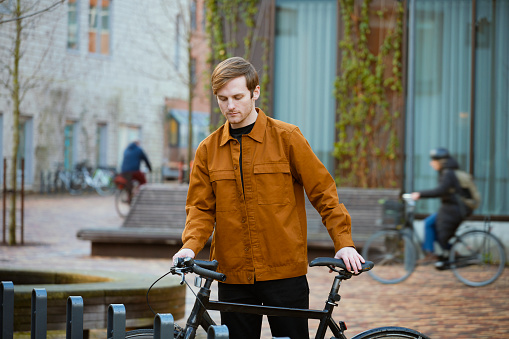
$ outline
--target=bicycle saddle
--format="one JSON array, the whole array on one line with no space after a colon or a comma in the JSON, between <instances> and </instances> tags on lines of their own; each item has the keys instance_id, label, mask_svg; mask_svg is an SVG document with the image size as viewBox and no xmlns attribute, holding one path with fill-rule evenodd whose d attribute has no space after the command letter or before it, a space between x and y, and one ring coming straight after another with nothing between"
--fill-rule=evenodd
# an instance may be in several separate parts
<instances>
[{"instance_id":1,"label":"bicycle saddle","mask_svg":"<svg viewBox=\"0 0 509 339\"><path fill-rule=\"evenodd\" d=\"M318 257L311 261L309 265L310 267L319 266L333 266L338 267L344 270L347 270L346 266L343 260L341 259L332 258L324 257ZM362 268L359 272L365 272L370 270L374 267L374 263L370 261L366 261L366 262L362 264Z\"/></svg>"}]
</instances>

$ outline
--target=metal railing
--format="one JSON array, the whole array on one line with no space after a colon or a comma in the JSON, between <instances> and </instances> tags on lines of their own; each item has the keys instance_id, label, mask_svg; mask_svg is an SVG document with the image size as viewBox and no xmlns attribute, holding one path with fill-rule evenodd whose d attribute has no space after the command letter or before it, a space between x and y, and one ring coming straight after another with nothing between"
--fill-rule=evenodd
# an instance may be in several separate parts
<instances>
[{"instance_id":1,"label":"metal railing","mask_svg":"<svg viewBox=\"0 0 509 339\"><path fill-rule=\"evenodd\" d=\"M47 339L47 294L45 288L35 288L32 290L31 303L31 339ZM14 333L14 284L9 281L1 281L0 310L0 333L2 339L13 339ZM84 335L84 313L83 311L84 305L82 296L69 296L67 300L66 319L66 339L83 339ZM126 310L124 304L110 304L107 311L107 339L124 339L126 332ZM154 319L154 339L174 339L174 320L172 314L157 314ZM209 327L207 339L229 339L227 327L223 325Z\"/></svg>"}]
</instances>

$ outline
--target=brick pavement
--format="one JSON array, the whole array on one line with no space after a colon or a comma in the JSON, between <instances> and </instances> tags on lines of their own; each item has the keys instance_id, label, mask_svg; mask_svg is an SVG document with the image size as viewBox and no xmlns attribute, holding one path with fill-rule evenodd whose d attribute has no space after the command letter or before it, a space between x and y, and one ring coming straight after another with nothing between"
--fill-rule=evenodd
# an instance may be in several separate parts
<instances>
[{"instance_id":1,"label":"brick pavement","mask_svg":"<svg viewBox=\"0 0 509 339\"><path fill-rule=\"evenodd\" d=\"M478 288L467 287L456 280L451 272L438 272L429 266L421 267L405 282L395 285L383 285L374 281L367 275L361 275L343 283L340 293L344 297L335 313L335 318L344 320L348 327L347 336L351 337L365 329L387 325L394 325L414 328L434 338L509 338L509 270L505 270L503 276L490 286ZM43 269L99 269L105 271L123 271L163 275L169 266L169 259L151 259L90 257L90 243L77 240L76 233L80 228L121 226L122 221L115 213L112 197L100 197L92 193L79 197L66 195L50 196L28 196L25 202L25 246L0 246L0 267L21 267ZM308 276L311 292L311 307L322 308L332 280L326 268L310 268ZM187 293L187 315L194 297ZM270 334L265 321L263 338L269 338ZM310 321L310 328L316 328L316 321ZM97 337L104 337L100 331Z\"/></svg>"}]
</instances>

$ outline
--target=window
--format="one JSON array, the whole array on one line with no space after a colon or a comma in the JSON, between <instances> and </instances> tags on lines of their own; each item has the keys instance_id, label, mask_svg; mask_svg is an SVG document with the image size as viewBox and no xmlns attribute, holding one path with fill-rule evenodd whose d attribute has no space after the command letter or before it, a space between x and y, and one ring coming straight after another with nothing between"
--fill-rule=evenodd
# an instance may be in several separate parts
<instances>
[{"instance_id":1,"label":"window","mask_svg":"<svg viewBox=\"0 0 509 339\"><path fill-rule=\"evenodd\" d=\"M202 3L202 16L201 20L202 28L201 28L204 33L206 30L206 7L205 3Z\"/></svg>"},{"instance_id":2,"label":"window","mask_svg":"<svg viewBox=\"0 0 509 339\"><path fill-rule=\"evenodd\" d=\"M96 139L96 164L99 166L106 167L107 165L107 125L105 124L98 124L97 126Z\"/></svg>"},{"instance_id":3,"label":"window","mask_svg":"<svg viewBox=\"0 0 509 339\"><path fill-rule=\"evenodd\" d=\"M25 184L32 184L33 180L33 172L32 168L33 160L33 119L28 117L20 117L19 128L19 141L17 157L17 180L18 184L21 184L22 165L22 159L24 159L24 177Z\"/></svg>"},{"instance_id":4,"label":"window","mask_svg":"<svg viewBox=\"0 0 509 339\"><path fill-rule=\"evenodd\" d=\"M78 38L79 40L79 21L78 8L79 0L69 0L68 5L68 29L67 44L67 48L71 50L79 50Z\"/></svg>"},{"instance_id":5,"label":"window","mask_svg":"<svg viewBox=\"0 0 509 339\"><path fill-rule=\"evenodd\" d=\"M334 173L334 160L332 153L335 137L335 99L333 94L336 71L336 60L337 40L336 36L337 20L337 2L333 0L318 1L310 0L276 0L276 24L274 58L274 114L276 118L286 122L298 125L304 135L308 140L313 150L330 172ZM320 120L314 115L309 112L320 112Z\"/></svg>"},{"instance_id":6,"label":"window","mask_svg":"<svg viewBox=\"0 0 509 339\"><path fill-rule=\"evenodd\" d=\"M190 12L191 20L191 30L194 31L197 29L197 5L195 0L191 2L191 8Z\"/></svg>"},{"instance_id":7,"label":"window","mask_svg":"<svg viewBox=\"0 0 509 339\"><path fill-rule=\"evenodd\" d=\"M109 55L110 51L111 37L110 33L111 19L111 0L90 0L89 15L89 52L104 55Z\"/></svg>"},{"instance_id":8,"label":"window","mask_svg":"<svg viewBox=\"0 0 509 339\"><path fill-rule=\"evenodd\" d=\"M178 147L179 145L179 124L178 122L172 114L169 119L168 138L170 148L171 147Z\"/></svg>"},{"instance_id":9,"label":"window","mask_svg":"<svg viewBox=\"0 0 509 339\"><path fill-rule=\"evenodd\" d=\"M71 121L67 121L64 130L64 165L65 169L71 169L76 164L77 156L77 144L76 140L78 133L77 134L78 128L78 123Z\"/></svg>"},{"instance_id":10,"label":"window","mask_svg":"<svg viewBox=\"0 0 509 339\"><path fill-rule=\"evenodd\" d=\"M500 2L489 0L479 0L474 7L475 2L460 0L418 0L416 4L415 20L414 77L407 80L415 85L415 92L407 110L406 190L421 190L437 187L437 174L429 165L429 150L436 147L447 147L463 170L472 172L483 199L481 207L474 213L488 215L509 216L509 173L506 168L509 160L507 131L509 127L509 116L507 112L509 101L506 95L509 91L507 57L509 49L509 22L501 18L509 18L509 2ZM429 213L437 210L439 203L436 199L425 199L417 205L419 213ZM472 46L472 14L477 14L475 39L476 43ZM475 51L475 59L472 58L472 47Z\"/></svg>"}]
</instances>

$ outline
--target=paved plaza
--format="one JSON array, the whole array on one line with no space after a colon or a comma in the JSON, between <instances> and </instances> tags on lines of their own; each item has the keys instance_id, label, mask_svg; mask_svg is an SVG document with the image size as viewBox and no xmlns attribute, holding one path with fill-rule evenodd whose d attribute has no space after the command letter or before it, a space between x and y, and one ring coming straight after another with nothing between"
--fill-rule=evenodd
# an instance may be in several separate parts
<instances>
[{"instance_id":1,"label":"paved plaza","mask_svg":"<svg viewBox=\"0 0 509 339\"><path fill-rule=\"evenodd\" d=\"M509 270L505 270L503 276L490 286L476 288L462 285L450 271L436 271L432 266L422 266L405 282L395 285L385 285L375 282L366 273L343 283L340 293L343 297L335 313L336 320L344 320L348 326L347 336L351 337L369 328L390 325L413 328L433 338L509 338ZM123 220L116 215L113 197L101 197L92 192L78 197L65 194L48 196L32 195L26 197L24 221L25 226L24 245L10 246L0 245L0 267L8 267L38 269L73 269L136 272L143 274L163 275L168 270L172 253L168 253L168 259L146 259L90 256L90 243L76 239L76 234L81 228L102 227L120 227ZM308 278L311 291L311 307L322 309L333 278L326 268L309 268ZM193 297L191 291L186 292L186 314L189 314ZM270 332L265 324L262 338L270 338ZM310 328L315 329L318 323L310 320ZM8 276L0 279L8 281Z\"/></svg>"}]
</instances>

